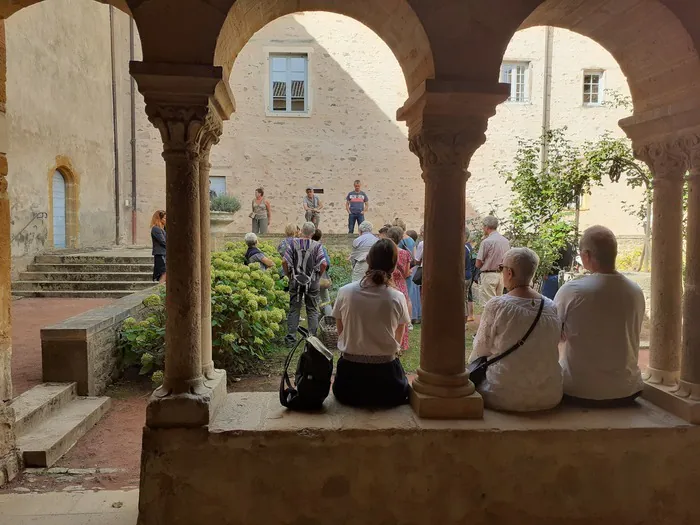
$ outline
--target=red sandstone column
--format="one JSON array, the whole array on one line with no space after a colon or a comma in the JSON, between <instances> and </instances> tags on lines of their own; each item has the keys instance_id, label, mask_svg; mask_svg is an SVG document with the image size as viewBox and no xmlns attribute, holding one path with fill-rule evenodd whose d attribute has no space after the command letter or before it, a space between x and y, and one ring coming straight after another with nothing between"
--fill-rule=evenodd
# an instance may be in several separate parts
<instances>
[{"instance_id":1,"label":"red sandstone column","mask_svg":"<svg viewBox=\"0 0 700 525\"><path fill-rule=\"evenodd\" d=\"M650 383L673 386L677 384L680 370L682 309L682 207L683 175L685 171L685 161L682 148L679 143L650 144L635 151L636 155L648 164L653 174L652 268L651 275L651 311L650 364L643 378Z\"/></svg>"},{"instance_id":2,"label":"red sandstone column","mask_svg":"<svg viewBox=\"0 0 700 525\"><path fill-rule=\"evenodd\" d=\"M409 148L419 157L425 186L425 244L423 264L423 317L420 368L412 385L411 402L413 409L420 417L448 419L480 418L483 414L483 402L465 370L464 284L464 234L467 168L473 154L484 141L488 118L494 114L497 105L507 98L506 89L499 85L488 86L484 91L474 91L475 85L457 82L427 81L409 99L398 115L400 120L406 120L409 126Z\"/></svg>"},{"instance_id":3,"label":"red sandstone column","mask_svg":"<svg viewBox=\"0 0 700 525\"><path fill-rule=\"evenodd\" d=\"M690 169L688 180L688 195L686 244L685 290L683 304L682 349L680 382L676 395L696 401L700 401L700 251L700 135L693 135L684 141Z\"/></svg>"}]
</instances>

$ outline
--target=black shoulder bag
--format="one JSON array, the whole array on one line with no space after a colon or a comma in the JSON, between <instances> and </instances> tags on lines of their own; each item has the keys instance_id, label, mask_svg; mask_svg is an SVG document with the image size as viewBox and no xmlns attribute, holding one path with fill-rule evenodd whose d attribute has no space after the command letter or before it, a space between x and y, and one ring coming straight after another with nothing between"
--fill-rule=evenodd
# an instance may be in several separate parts
<instances>
[{"instance_id":1,"label":"black shoulder bag","mask_svg":"<svg viewBox=\"0 0 700 525\"><path fill-rule=\"evenodd\" d=\"M469 375L469 379L477 386L485 380L488 367L509 355L519 348L523 346L537 325L541 317L546 299L543 297L536 317L526 334L513 346L506 351L499 355L490 359L486 356L482 356L473 361L467 368Z\"/></svg>"},{"instance_id":2,"label":"black shoulder bag","mask_svg":"<svg viewBox=\"0 0 700 525\"><path fill-rule=\"evenodd\" d=\"M281 404L291 410L320 410L330 391L333 368L333 355L318 338L308 335L306 329L300 327L299 332L304 336L298 344L290 352L286 360L279 391ZM302 343L305 347L298 361L295 376L295 384L293 387L288 374L288 369L295 353Z\"/></svg>"}]
</instances>

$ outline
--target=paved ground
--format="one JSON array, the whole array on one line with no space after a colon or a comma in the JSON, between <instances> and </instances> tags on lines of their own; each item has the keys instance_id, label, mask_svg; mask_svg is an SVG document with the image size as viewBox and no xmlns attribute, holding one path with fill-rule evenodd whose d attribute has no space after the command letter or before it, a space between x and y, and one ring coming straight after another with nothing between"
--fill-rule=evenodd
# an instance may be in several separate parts
<instances>
[{"instance_id":1,"label":"paved ground","mask_svg":"<svg viewBox=\"0 0 700 525\"><path fill-rule=\"evenodd\" d=\"M84 312L110 303L114 299L72 299L50 298L23 298L12 302L12 339L13 351L11 364L14 395L18 395L41 383L41 350L40 329Z\"/></svg>"},{"instance_id":2,"label":"paved ground","mask_svg":"<svg viewBox=\"0 0 700 525\"><path fill-rule=\"evenodd\" d=\"M77 491L56 493L34 494L17 493L11 494L0 494L0 524L7 525L135 525L137 520L138 490L130 491L111 491L89 492Z\"/></svg>"}]
</instances>

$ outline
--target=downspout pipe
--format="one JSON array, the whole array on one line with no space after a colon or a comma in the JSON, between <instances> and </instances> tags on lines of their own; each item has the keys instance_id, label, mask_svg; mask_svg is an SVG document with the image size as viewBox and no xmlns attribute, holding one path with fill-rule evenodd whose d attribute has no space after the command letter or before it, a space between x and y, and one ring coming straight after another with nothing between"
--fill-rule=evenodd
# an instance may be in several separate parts
<instances>
[{"instance_id":1,"label":"downspout pipe","mask_svg":"<svg viewBox=\"0 0 700 525\"><path fill-rule=\"evenodd\" d=\"M114 157L114 195L115 217L115 245L120 244L121 231L120 186L120 161L119 146L118 123L117 93L116 76L115 51L114 16L114 7L110 5L109 10L110 34L111 67L112 89L113 127Z\"/></svg>"},{"instance_id":2,"label":"downspout pipe","mask_svg":"<svg viewBox=\"0 0 700 525\"><path fill-rule=\"evenodd\" d=\"M131 137L130 141L131 151L131 211L132 215L131 220L131 228L132 244L137 244L137 186L136 143L136 106L135 91L136 89L134 77L130 75L130 99L131 121ZM135 59L135 34L134 19L130 18L130 60L132 63Z\"/></svg>"},{"instance_id":3,"label":"downspout pipe","mask_svg":"<svg viewBox=\"0 0 700 525\"><path fill-rule=\"evenodd\" d=\"M546 26L545 31L545 52L544 75L543 103L542 122L542 132L543 142L541 154L541 168L543 172L548 160L549 145L546 139L551 129L551 103L553 50L554 28L550 26Z\"/></svg>"}]
</instances>

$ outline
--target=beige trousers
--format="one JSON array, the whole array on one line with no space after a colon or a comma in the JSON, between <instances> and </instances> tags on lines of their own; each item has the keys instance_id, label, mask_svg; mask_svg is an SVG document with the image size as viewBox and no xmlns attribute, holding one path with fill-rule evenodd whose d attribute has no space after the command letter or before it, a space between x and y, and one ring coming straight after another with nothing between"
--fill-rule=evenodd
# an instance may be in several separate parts
<instances>
[{"instance_id":1,"label":"beige trousers","mask_svg":"<svg viewBox=\"0 0 700 525\"><path fill-rule=\"evenodd\" d=\"M486 304L491 298L502 295L504 288L502 274L494 272L480 274L480 288L481 292L480 295L482 304Z\"/></svg>"}]
</instances>

